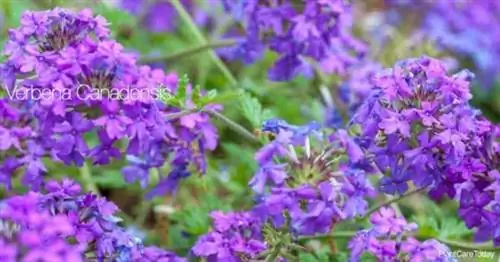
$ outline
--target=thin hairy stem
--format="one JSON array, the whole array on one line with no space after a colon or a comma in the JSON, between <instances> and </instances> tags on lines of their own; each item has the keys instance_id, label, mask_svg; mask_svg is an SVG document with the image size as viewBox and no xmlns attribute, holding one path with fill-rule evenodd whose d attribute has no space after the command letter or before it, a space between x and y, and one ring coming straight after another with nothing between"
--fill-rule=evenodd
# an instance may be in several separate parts
<instances>
[{"instance_id":1,"label":"thin hairy stem","mask_svg":"<svg viewBox=\"0 0 500 262\"><path fill-rule=\"evenodd\" d=\"M398 197L394 197L387 200L375 206L368 211L367 212L363 217L368 217L372 214L377 211L382 207L396 203L408 197L423 191L427 188L423 187L425 188L414 189L416 190L411 190L402 195Z\"/></svg>"},{"instance_id":2,"label":"thin hairy stem","mask_svg":"<svg viewBox=\"0 0 500 262\"><path fill-rule=\"evenodd\" d=\"M97 187L92 178L92 174L89 166L85 161L83 165L80 169L79 168L83 185L86 190L92 192L97 195L100 195L100 193Z\"/></svg>"},{"instance_id":3,"label":"thin hairy stem","mask_svg":"<svg viewBox=\"0 0 500 262\"><path fill-rule=\"evenodd\" d=\"M141 58L141 62L145 63L162 62L168 62L185 58L190 56L195 55L201 52L218 48L231 46L236 44L238 40L232 39L224 39L222 40L216 41L208 43L205 43L173 53L164 55L146 56Z\"/></svg>"},{"instance_id":4,"label":"thin hairy stem","mask_svg":"<svg viewBox=\"0 0 500 262\"><path fill-rule=\"evenodd\" d=\"M179 0L170 0L170 1L178 13L181 18L188 26L190 30L194 36L201 45L207 45L208 42L202 33L199 29L190 15L185 9ZM227 67L214 51L210 49L209 52L211 58L216 65L221 71L229 82L231 86L237 86L237 81L230 71Z\"/></svg>"},{"instance_id":5,"label":"thin hairy stem","mask_svg":"<svg viewBox=\"0 0 500 262\"><path fill-rule=\"evenodd\" d=\"M255 136L255 135L239 124L231 120L225 116L218 112L213 110L205 110L205 112L206 112L213 117L220 119L225 124L236 132L238 133L249 140L255 143L259 143L261 142L258 137Z\"/></svg>"}]
</instances>

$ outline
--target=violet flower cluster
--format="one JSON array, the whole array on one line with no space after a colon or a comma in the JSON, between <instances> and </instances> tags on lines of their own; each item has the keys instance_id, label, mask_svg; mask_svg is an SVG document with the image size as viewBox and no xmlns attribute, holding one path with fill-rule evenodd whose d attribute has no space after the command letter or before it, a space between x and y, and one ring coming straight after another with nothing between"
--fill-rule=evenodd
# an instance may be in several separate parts
<instances>
[{"instance_id":1,"label":"violet flower cluster","mask_svg":"<svg viewBox=\"0 0 500 262\"><path fill-rule=\"evenodd\" d=\"M423 20L420 28L418 34L423 34L436 41L439 46L454 53L458 57L470 59L474 63L482 88L490 88L498 78L500 71L500 66L496 62L500 56L500 50L498 47L500 44L500 5L499 1L479 0L477 1L388 1L391 5L398 7L406 7L411 8L411 12L415 12L416 8L420 8Z\"/></svg>"},{"instance_id":2,"label":"violet flower cluster","mask_svg":"<svg viewBox=\"0 0 500 262\"><path fill-rule=\"evenodd\" d=\"M259 59L267 47L280 56L268 73L270 79L276 81L286 81L300 74L309 75L313 74L313 65L308 59L314 60L325 73L345 74L348 67L358 61L366 51L366 46L352 35L351 30L352 21L351 6L343 1L339 0L313 1L305 1L298 3L291 1L279 1L269 0L263 1L251 0L243 1L224 1L224 6L243 26L246 31L245 37L233 50L229 58L240 59L247 63L251 63Z\"/></svg>"},{"instance_id":3,"label":"violet flower cluster","mask_svg":"<svg viewBox=\"0 0 500 262\"><path fill-rule=\"evenodd\" d=\"M410 234L416 230L417 224L409 223L402 217L398 217L392 209L383 207L377 212L371 215L370 220L372 228L360 231L350 240L348 247L351 252L349 261L360 261L363 255L369 254L377 259L377 261L415 261L421 262L425 261L442 262L446 262L457 261L450 254L452 253L447 246L432 238L421 243Z\"/></svg>"},{"instance_id":4,"label":"violet flower cluster","mask_svg":"<svg viewBox=\"0 0 500 262\"><path fill-rule=\"evenodd\" d=\"M181 179L190 175L190 170L197 170L203 173L206 169L205 152L217 146L217 133L207 114L197 112L170 119L170 115L195 108L188 90L178 90L178 78L174 73L166 74L160 70L138 65L134 56L124 51L122 46L110 38L108 25L103 17L93 16L91 10L85 9L76 13L61 8L47 11L26 12L22 15L20 28L9 30L9 36L4 53L8 58L2 66L2 79L8 95L0 104L0 134L1 140L0 153L5 161L0 164L0 182L10 188L11 175L18 171L24 173L23 183L38 191L43 181L42 177L47 171L42 159L47 157L68 165L82 166L87 158L95 165L105 165L126 155L129 162L123 173L126 181L130 183L139 181L144 188L148 185L149 171L162 167L166 161L171 164L170 175L161 177L158 185L149 196L175 191L177 184ZM177 92L186 93L185 109L166 104L158 99L161 94L169 94L175 96ZM89 135L98 136L98 145L90 146L84 138ZM127 144L125 150L119 147L119 143Z\"/></svg>"},{"instance_id":5,"label":"violet flower cluster","mask_svg":"<svg viewBox=\"0 0 500 262\"><path fill-rule=\"evenodd\" d=\"M259 196L261 201L255 206L262 218L269 221L277 228L289 223L291 231L299 235L311 235L328 232L337 222L363 215L366 211L368 204L366 198L374 196L375 192L370 183L367 176L369 169L364 168L363 152L348 135L346 131L340 130L327 136L328 129L319 129L318 125L314 123L298 127L289 125L280 120L269 120L264 125L263 130L267 131L274 130L277 138L256 152L255 158L259 165L259 169L250 182L250 185Z\"/></svg>"},{"instance_id":6,"label":"violet flower cluster","mask_svg":"<svg viewBox=\"0 0 500 262\"><path fill-rule=\"evenodd\" d=\"M0 222L1 226L0 235L0 260L8 262L23 261L84 261L83 256L84 248L77 245L73 245L67 242L66 238L73 236L75 232L69 217L61 214L57 215L51 215L48 210L40 210L39 205L39 195L32 193L22 196L16 196L5 200L0 203Z\"/></svg>"},{"instance_id":7,"label":"violet flower cluster","mask_svg":"<svg viewBox=\"0 0 500 262\"><path fill-rule=\"evenodd\" d=\"M91 193L81 193L79 185L70 180L64 180L61 182L49 181L45 188L46 193L30 192L24 195L11 197L4 201L0 207L0 219L3 225L0 234L1 257L3 261L83 261L87 259L94 259L98 261L105 261L110 258L116 261L159 261L152 259L146 259L153 256L160 257L168 256L173 259L183 261L172 253L153 247L143 248L139 239L126 233L117 223L121 220L115 216L118 209L113 203Z\"/></svg>"},{"instance_id":8,"label":"violet flower cluster","mask_svg":"<svg viewBox=\"0 0 500 262\"><path fill-rule=\"evenodd\" d=\"M211 215L213 222L213 226L212 231L200 237L192 249L192 253L197 256L206 258L208 262L219 261L223 262L240 261L253 258L266 249L266 244L263 237L263 224L258 218L257 214L250 211L246 212L233 212L225 213L218 211L214 211Z\"/></svg>"},{"instance_id":9,"label":"violet flower cluster","mask_svg":"<svg viewBox=\"0 0 500 262\"><path fill-rule=\"evenodd\" d=\"M500 5L499 1L478 0L480 1L436 1L433 5L432 10L426 18L424 30L437 40L439 44L461 56L465 56L472 59L478 71L478 76L487 89L491 86L500 72L500 67L497 62L500 57L500 16Z\"/></svg>"},{"instance_id":10,"label":"violet flower cluster","mask_svg":"<svg viewBox=\"0 0 500 262\"><path fill-rule=\"evenodd\" d=\"M449 77L443 64L437 60L427 57L402 61L392 68L376 76L374 94L365 101L352 120L352 127L360 126L362 130L356 140L367 152L368 156L383 176L379 183L380 191L390 194L404 194L413 183L416 187L429 187L432 198L439 198L445 195L460 201L459 213L469 228L479 228L478 239L483 240L494 239L495 245L499 245L500 228L498 224L499 216L498 210L499 160L498 128L481 116L480 112L472 108L468 102L471 97L469 90L470 72L464 71Z\"/></svg>"},{"instance_id":11,"label":"violet flower cluster","mask_svg":"<svg viewBox=\"0 0 500 262\"><path fill-rule=\"evenodd\" d=\"M168 32L176 29L178 22L178 15L174 6L169 1L157 0L150 1L144 0L120 0L119 3L120 7L138 17L141 25L150 31L156 33ZM189 9L193 6L193 0L182 0L181 3ZM200 11L201 10L192 8L196 11ZM201 12L199 15L203 15Z\"/></svg>"},{"instance_id":12,"label":"violet flower cluster","mask_svg":"<svg viewBox=\"0 0 500 262\"><path fill-rule=\"evenodd\" d=\"M186 259L178 256L174 253L154 246L151 246L138 249L137 248L132 251L132 257L131 261L144 262L183 262L187 261Z\"/></svg>"},{"instance_id":13,"label":"violet flower cluster","mask_svg":"<svg viewBox=\"0 0 500 262\"><path fill-rule=\"evenodd\" d=\"M255 158L259 165L259 169L250 182L250 186L257 194L257 202L251 211L225 214L218 212L213 213L214 226L212 231L200 238L192 251L195 255L207 258L211 261L238 261L242 257L255 259L262 251L277 248L277 242L287 241L291 243L300 235L312 235L329 232L337 222L363 215L366 211L368 204L366 198L374 196L375 192L371 186L363 168L363 152L343 130L333 133L328 138L318 124L313 123L303 126L293 126L280 119L273 119L265 122L262 129L267 132L274 133L276 137L273 141L267 144L256 153ZM340 161L347 156L350 161Z\"/></svg>"}]
</instances>

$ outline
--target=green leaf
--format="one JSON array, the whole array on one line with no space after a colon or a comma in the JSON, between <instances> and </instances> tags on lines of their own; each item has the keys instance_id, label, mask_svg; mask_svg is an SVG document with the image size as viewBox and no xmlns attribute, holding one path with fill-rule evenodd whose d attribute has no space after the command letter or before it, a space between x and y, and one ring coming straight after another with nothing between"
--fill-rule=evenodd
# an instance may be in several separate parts
<instances>
[{"instance_id":1,"label":"green leaf","mask_svg":"<svg viewBox=\"0 0 500 262\"><path fill-rule=\"evenodd\" d=\"M437 205L433 202L429 200L425 200L426 211L427 211L425 215L413 216L412 220L414 220L419 226L419 234L431 237L436 237L446 239L450 239L463 237L471 234L471 230L467 229L463 221L452 215L444 211L443 207Z\"/></svg>"},{"instance_id":2,"label":"green leaf","mask_svg":"<svg viewBox=\"0 0 500 262\"><path fill-rule=\"evenodd\" d=\"M240 99L243 93L243 91L238 89L236 90L231 90L223 92L219 94L216 94L216 96L210 99L209 102L210 103L222 103L224 104L229 102L236 101ZM207 102L205 105L208 104Z\"/></svg>"},{"instance_id":3,"label":"green leaf","mask_svg":"<svg viewBox=\"0 0 500 262\"><path fill-rule=\"evenodd\" d=\"M180 99L187 98L187 87L189 84L189 77L185 73L179 80L179 81L176 94L175 96Z\"/></svg>"},{"instance_id":4,"label":"green leaf","mask_svg":"<svg viewBox=\"0 0 500 262\"><path fill-rule=\"evenodd\" d=\"M241 106L243 113L244 117L250 122L253 127L258 128L262 124L263 116L262 107L258 99L251 96L247 93L244 93L241 97L240 102L241 100Z\"/></svg>"}]
</instances>

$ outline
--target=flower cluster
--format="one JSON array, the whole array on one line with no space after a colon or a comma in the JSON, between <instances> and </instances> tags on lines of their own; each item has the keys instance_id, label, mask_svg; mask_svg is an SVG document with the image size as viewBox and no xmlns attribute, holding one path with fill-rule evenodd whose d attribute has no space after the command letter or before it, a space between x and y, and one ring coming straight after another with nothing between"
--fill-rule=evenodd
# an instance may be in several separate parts
<instances>
[{"instance_id":1,"label":"flower cluster","mask_svg":"<svg viewBox=\"0 0 500 262\"><path fill-rule=\"evenodd\" d=\"M482 1L436 1L426 20L425 30L442 45L446 48L460 55L464 55L471 58L478 69L480 79L485 84L485 88L491 87L493 82L500 72L500 68L496 62L500 56L500 51L497 46L500 45L500 4L496 1L480 0Z\"/></svg>"},{"instance_id":2,"label":"flower cluster","mask_svg":"<svg viewBox=\"0 0 500 262\"><path fill-rule=\"evenodd\" d=\"M125 51L121 45L110 38L106 20L99 16L93 16L91 11L86 9L77 13L62 9L23 13L20 28L10 30L5 50L8 59L2 66L2 76L8 96L1 104L1 113L6 116L0 124L0 136L7 138L2 140L1 153L9 157L1 166L1 182L8 186L10 182L9 175L18 169L25 169L24 182L36 191L42 183L41 177L46 171L41 159L45 157L71 165L81 166L87 158L97 165L104 165L127 154L131 166L123 170L126 182L140 181L142 186L148 186L148 170L161 167L166 161L171 161L171 174L162 179L152 194L159 194L173 191L181 178L188 176L193 169L205 172L205 151L214 149L217 144L217 134L207 114L197 112L170 119L170 115L178 113L185 109L162 103L158 97L164 94L174 95L179 92L186 93L185 103L188 110L195 109L190 97L189 86L180 86L176 74L166 74L160 70L136 64L135 57ZM92 134L98 137L99 143L91 149L84 138ZM127 143L124 150L119 147L118 143ZM43 94L35 98L36 91Z\"/></svg>"},{"instance_id":3,"label":"flower cluster","mask_svg":"<svg viewBox=\"0 0 500 262\"><path fill-rule=\"evenodd\" d=\"M479 81L480 80L483 88L490 88L500 73L500 68L496 62L500 56L500 51L498 47L500 39L500 5L499 1L478 0L480 1L422 1L418 2L398 1L391 1L390 4L399 7L410 7L414 13L416 8L420 8L423 19L419 34L423 34L434 40L441 47L454 53L459 57L467 58L472 60L478 72Z\"/></svg>"},{"instance_id":4,"label":"flower cluster","mask_svg":"<svg viewBox=\"0 0 500 262\"><path fill-rule=\"evenodd\" d=\"M426 261L445 262L456 261L453 257L449 256L450 252L447 246L443 245L439 241L432 239L421 242L417 240L409 234L417 228L417 224L408 224L404 218L396 216L394 210L387 208L381 208L379 211L371 215L370 220L372 228L360 231L351 239L348 246L351 251L350 261L359 261L364 254L369 254L375 257L379 261Z\"/></svg>"},{"instance_id":5,"label":"flower cluster","mask_svg":"<svg viewBox=\"0 0 500 262\"><path fill-rule=\"evenodd\" d=\"M140 19L140 23L146 28L152 32L159 33L167 31L171 31L175 29L177 25L177 13L175 9L172 4L167 1L157 1L135 0L121 0L119 3L121 7L129 12L134 15L138 16ZM182 0L182 4L189 7L193 4L191 0Z\"/></svg>"},{"instance_id":6,"label":"flower cluster","mask_svg":"<svg viewBox=\"0 0 500 262\"><path fill-rule=\"evenodd\" d=\"M109 257L125 258L130 256L131 251L140 241L129 235L116 223L121 220L114 215L118 210L117 206L103 198L97 196L91 193L82 194L79 185L70 180L64 180L61 182L49 181L45 187L47 192L38 197L39 205L42 210L48 210L51 215L66 215L69 219L73 228L74 232L72 236L80 243L90 248L94 248L93 252L98 259Z\"/></svg>"},{"instance_id":7,"label":"flower cluster","mask_svg":"<svg viewBox=\"0 0 500 262\"><path fill-rule=\"evenodd\" d=\"M368 98L352 120L352 126L360 126L362 131L356 139L369 154L369 158L384 176L380 181L380 190L389 194L404 194L409 188L410 182L419 187L429 187L431 197L438 198L446 195L460 199L460 213L469 228L476 227L485 227L498 230L498 214L495 207L498 202L494 198L494 192L498 190L499 169L498 132L496 127L469 106L468 101L471 97L469 90L470 72L464 71L449 77L443 64L436 59L424 58L406 60L378 75L375 80L374 94Z\"/></svg>"},{"instance_id":8,"label":"flower cluster","mask_svg":"<svg viewBox=\"0 0 500 262\"><path fill-rule=\"evenodd\" d=\"M137 248L132 251L132 261L141 262L185 262L187 259L179 257L174 253L157 247L151 246L139 249Z\"/></svg>"},{"instance_id":9,"label":"flower cluster","mask_svg":"<svg viewBox=\"0 0 500 262\"><path fill-rule=\"evenodd\" d=\"M256 153L255 157L259 165L259 169L250 182L250 186L260 195L261 200L256 207L263 219L270 220L275 227L279 228L286 224L290 224L292 231L298 234L309 235L328 232L336 222L364 214L368 204L365 198L373 196L375 192L367 179L367 172L362 168L363 154L361 150L348 135L346 131L340 130L326 137L325 130L321 130L318 125L314 123L300 127L288 125L281 120L268 120L262 129L276 132L276 139L266 145Z\"/></svg>"},{"instance_id":10,"label":"flower cluster","mask_svg":"<svg viewBox=\"0 0 500 262\"><path fill-rule=\"evenodd\" d=\"M305 1L298 3L291 1L267 1L247 0L245 1L224 1L225 8L232 13L234 17L242 23L246 31L245 38L233 49L232 58L240 59L248 63L252 63L259 58L267 47L279 54L279 58L269 72L269 78L276 81L286 81L299 74L312 75L313 65L306 59L311 59L318 63L323 72L344 75L348 67L356 62L366 51L365 45L351 34L352 15L350 6L341 0L313 1Z\"/></svg>"},{"instance_id":11,"label":"flower cluster","mask_svg":"<svg viewBox=\"0 0 500 262\"><path fill-rule=\"evenodd\" d=\"M91 193L81 193L79 185L70 180L63 180L62 182L48 181L45 194L31 192L25 195L12 197L6 200L0 207L0 220L4 224L0 233L0 245L4 253L0 253L0 257L4 257L6 261L18 261L18 258L23 257L24 261L36 261L43 258L49 261L84 261L84 258L101 260L112 259L116 261L155 261L159 258L166 257L183 261L172 253L153 247L143 248L139 239L127 233L117 223L121 220L114 214L119 210L113 203Z\"/></svg>"},{"instance_id":12,"label":"flower cluster","mask_svg":"<svg viewBox=\"0 0 500 262\"><path fill-rule=\"evenodd\" d=\"M257 215L251 212L236 212L224 213L216 211L211 214L213 221L213 230L207 234L200 237L192 250L195 255L201 257L205 257L209 262L216 261L239 261L244 258L248 259L253 258L258 254L266 249L266 244L263 240L262 229L262 223L257 219Z\"/></svg>"},{"instance_id":13,"label":"flower cluster","mask_svg":"<svg viewBox=\"0 0 500 262\"><path fill-rule=\"evenodd\" d=\"M69 217L61 214L54 216L50 214L48 210L39 208L39 195L32 193L22 196L15 196L3 201L0 205L0 223L2 226L0 232L0 260L8 262L21 261L84 261L84 249L78 245L73 245L67 242L66 238L74 235L75 231Z\"/></svg>"}]
</instances>

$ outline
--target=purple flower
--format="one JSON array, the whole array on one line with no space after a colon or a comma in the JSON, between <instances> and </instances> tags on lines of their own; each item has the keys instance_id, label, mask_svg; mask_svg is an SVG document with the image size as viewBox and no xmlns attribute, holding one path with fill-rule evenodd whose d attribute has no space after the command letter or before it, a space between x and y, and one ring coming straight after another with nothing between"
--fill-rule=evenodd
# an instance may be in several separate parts
<instances>
[{"instance_id":1,"label":"purple flower","mask_svg":"<svg viewBox=\"0 0 500 262\"><path fill-rule=\"evenodd\" d=\"M263 193L266 185L268 181L272 181L272 184L280 185L284 182L287 175L285 169L285 165L279 165L270 163L262 166L249 183L249 184L254 191L258 193Z\"/></svg>"},{"instance_id":2,"label":"purple flower","mask_svg":"<svg viewBox=\"0 0 500 262\"><path fill-rule=\"evenodd\" d=\"M186 259L179 257L172 252L168 251L162 249L157 247L151 246L152 247L147 247L143 249L134 249L132 255L132 259L133 261L142 262L182 262L186 261Z\"/></svg>"},{"instance_id":3,"label":"purple flower","mask_svg":"<svg viewBox=\"0 0 500 262\"><path fill-rule=\"evenodd\" d=\"M387 208L382 207L379 211L370 216L370 221L373 226L373 228L378 235L394 235L392 236L400 235L404 232L407 232L417 228L415 224L408 224L405 219L397 216L393 209Z\"/></svg>"},{"instance_id":4,"label":"purple flower","mask_svg":"<svg viewBox=\"0 0 500 262\"><path fill-rule=\"evenodd\" d=\"M94 164L105 165L109 164L111 158L119 159L121 156L120 150L112 145L117 141L111 139L105 131L98 132L100 143L99 145L90 150L89 155L93 160Z\"/></svg>"},{"instance_id":5,"label":"purple flower","mask_svg":"<svg viewBox=\"0 0 500 262\"><path fill-rule=\"evenodd\" d=\"M132 14L137 16L142 19L139 21L144 27L152 32L159 33L171 31L176 29L178 21L178 15L174 7L171 3L166 2L158 1L151 3L145 0L120 0L119 4L122 8L126 10ZM191 0L181 0L182 4L188 8L192 5Z\"/></svg>"},{"instance_id":6,"label":"purple flower","mask_svg":"<svg viewBox=\"0 0 500 262\"><path fill-rule=\"evenodd\" d=\"M4 261L81 261L88 258L88 254L94 254L96 260L103 261L111 259L118 261L185 261L185 260L168 251L153 247L144 248L138 239L128 234L116 223L117 219L114 215L118 209L113 203L89 193L81 194L80 186L71 180L64 180L60 182L48 181L45 194L31 192L25 195L11 197L5 200L0 207L0 221L2 225L2 234L0 234L0 258Z\"/></svg>"},{"instance_id":7,"label":"purple flower","mask_svg":"<svg viewBox=\"0 0 500 262\"><path fill-rule=\"evenodd\" d=\"M193 254L199 257L203 257L210 261L238 261L242 256L249 259L253 258L258 254L266 249L266 245L262 238L262 224L259 220L255 219L255 215L250 212L231 213L225 214L218 212L211 213L214 225L214 230L200 237L192 249Z\"/></svg>"},{"instance_id":8,"label":"purple flower","mask_svg":"<svg viewBox=\"0 0 500 262\"><path fill-rule=\"evenodd\" d=\"M127 117L119 114L120 107L117 101L110 101L105 104L103 110L107 114L95 120L94 122L96 126L101 126L106 129L107 134L110 139L118 139L124 136L128 125L133 123L133 121Z\"/></svg>"},{"instance_id":9,"label":"purple flower","mask_svg":"<svg viewBox=\"0 0 500 262\"><path fill-rule=\"evenodd\" d=\"M389 111L387 112L388 116L387 117L383 119L379 125L380 128L384 130L387 135L389 135L396 132L397 131L404 137L409 137L410 135L410 126L409 124L403 115L393 112Z\"/></svg>"},{"instance_id":10,"label":"purple flower","mask_svg":"<svg viewBox=\"0 0 500 262\"><path fill-rule=\"evenodd\" d=\"M374 77L373 93L359 109L351 122L351 128L361 128L361 134L354 139L361 142L362 148L368 156L373 156L373 165L378 167L383 175L379 183L381 191L391 194L404 194L408 189L408 183L411 182L420 187L428 187L430 196L437 199L445 195L456 197L461 201L459 213L469 228L485 226L489 223L484 217L490 212L491 194L478 194L497 180L491 176L491 170L498 170L500 166L497 160L498 153L497 128L469 105L470 93L468 88L470 77L466 72L449 76L443 63L435 59L423 57L416 59L410 59L398 62L393 69L385 70Z\"/></svg>"},{"instance_id":11,"label":"purple flower","mask_svg":"<svg viewBox=\"0 0 500 262\"><path fill-rule=\"evenodd\" d=\"M68 116L68 120L64 122L56 124L53 129L56 134L56 143L55 148L57 157L61 159L65 164L70 165L73 160L77 166L82 166L84 157L88 151L88 147L83 137L86 132L90 131L93 127L92 123L77 113L73 113Z\"/></svg>"},{"instance_id":12,"label":"purple flower","mask_svg":"<svg viewBox=\"0 0 500 262\"><path fill-rule=\"evenodd\" d=\"M0 220L12 225L12 231L6 235L4 234L0 235L0 257L6 261L38 261L42 260L59 261L84 261L83 246L73 245L66 241L65 238L74 235L74 230L68 217L61 215L52 216L47 210L39 209L38 205L39 201L39 196L33 192L23 196L15 196L7 199L4 204L0 207Z\"/></svg>"},{"instance_id":13,"label":"purple flower","mask_svg":"<svg viewBox=\"0 0 500 262\"><path fill-rule=\"evenodd\" d=\"M336 223L365 213L368 205L365 198L374 196L374 191L369 182L365 171L359 167L364 160L364 154L353 138L349 136L345 130L336 131L323 128L314 123L303 126L290 125L282 120L273 119L264 122L263 129L276 133L276 139L263 147L256 154L255 158L259 165L258 171L250 181L250 185L259 197L255 210L263 220L269 220L275 228L280 228L289 223L291 234L304 235L311 235L328 232ZM331 131L330 140L323 139ZM283 214L289 215L288 220Z\"/></svg>"},{"instance_id":14,"label":"purple flower","mask_svg":"<svg viewBox=\"0 0 500 262\"><path fill-rule=\"evenodd\" d=\"M460 208L459 214L464 220L466 224L469 228L475 227L481 225L482 223L483 216L485 216L487 211L483 210L486 205L492 200L488 193L482 193L478 191L469 191L463 190L460 195Z\"/></svg>"},{"instance_id":15,"label":"purple flower","mask_svg":"<svg viewBox=\"0 0 500 262\"><path fill-rule=\"evenodd\" d=\"M205 173L206 165L205 152L216 149L218 134L207 113L196 113L171 120L170 115L194 108L193 91L186 91L186 108L180 108L160 102L156 96L160 90L175 94L177 90L178 78L174 73L166 74L161 70L138 65L134 55L125 51L124 47L110 38L107 22L101 17L92 15L89 8L76 13L62 8L38 12L27 12L22 16L20 28L11 29L5 50L6 60L2 67L2 78L9 84L15 83L24 91L37 90L50 91L53 96L39 98L10 96L0 102L0 114L5 117L0 120L0 153L7 151L20 162L25 173L23 183L35 190L40 189L46 171L42 157L69 165L81 166L87 159L96 165L107 165L124 154L142 163L132 163L124 169L125 181L132 183L138 180L144 187L148 180L147 175L151 168L157 168L169 161L172 166L182 166L173 169L182 169ZM85 138L94 134L98 136L97 144L89 149ZM10 187L10 174L1 174L1 181ZM175 183L188 176L176 171ZM206 105L213 110L222 110L219 105ZM157 194L173 190L156 190ZM123 142L127 147L117 148Z\"/></svg>"},{"instance_id":16,"label":"purple flower","mask_svg":"<svg viewBox=\"0 0 500 262\"><path fill-rule=\"evenodd\" d=\"M228 57L241 59L247 62L253 62L260 57L263 50L266 46L280 56L268 73L270 79L276 81L286 81L300 74L311 76L313 71L312 66L303 58L309 58L319 63L322 70L328 73L345 74L347 68L355 64L366 51L364 44L351 35L352 17L351 6L341 1L309 1L299 7L290 1L284 1L271 5L252 0L235 3L225 1L224 6L238 21L242 21L246 30L246 37L233 50L233 54Z\"/></svg>"},{"instance_id":17,"label":"purple flower","mask_svg":"<svg viewBox=\"0 0 500 262\"><path fill-rule=\"evenodd\" d=\"M393 209L383 207L379 210L370 216L370 222L374 227L359 231L349 242L348 247L351 252L349 261L359 261L363 254L367 253L375 256L378 260L385 261L398 261L402 257L406 257L411 261L443 261L441 262L457 261L447 254L451 253L449 248L435 239L431 239L421 242L408 235L416 229L417 225L412 223L408 224L404 217L397 217Z\"/></svg>"},{"instance_id":18,"label":"purple flower","mask_svg":"<svg viewBox=\"0 0 500 262\"><path fill-rule=\"evenodd\" d=\"M408 254L408 258L412 261L420 262L429 261L453 261L453 259L449 257L449 248L443 244L434 239L427 240L423 242L419 242L419 241L413 238L409 238L404 242L402 243L401 248L402 252Z\"/></svg>"}]
</instances>

